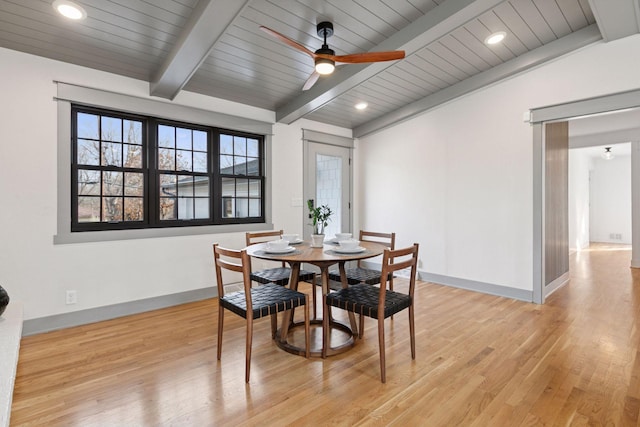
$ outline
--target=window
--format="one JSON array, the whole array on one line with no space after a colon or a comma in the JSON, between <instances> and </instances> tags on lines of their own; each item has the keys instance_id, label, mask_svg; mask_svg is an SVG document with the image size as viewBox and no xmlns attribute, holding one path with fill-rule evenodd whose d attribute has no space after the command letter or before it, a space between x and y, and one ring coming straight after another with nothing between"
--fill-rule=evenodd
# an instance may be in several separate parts
<instances>
[{"instance_id":1,"label":"window","mask_svg":"<svg viewBox=\"0 0 640 427\"><path fill-rule=\"evenodd\" d=\"M73 105L72 110L72 231L105 230L264 222L264 170L263 137L255 135L184 123L178 123L152 117L139 116Z\"/></svg>"}]
</instances>

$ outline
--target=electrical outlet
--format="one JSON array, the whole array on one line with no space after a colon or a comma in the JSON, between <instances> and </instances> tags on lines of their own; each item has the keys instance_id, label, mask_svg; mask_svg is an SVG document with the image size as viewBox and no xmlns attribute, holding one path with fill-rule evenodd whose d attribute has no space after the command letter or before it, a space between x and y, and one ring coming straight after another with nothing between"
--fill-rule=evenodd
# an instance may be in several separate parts
<instances>
[{"instance_id":1,"label":"electrical outlet","mask_svg":"<svg viewBox=\"0 0 640 427\"><path fill-rule=\"evenodd\" d=\"M67 305L76 304L77 302L77 291L75 290L67 290L66 293L66 303Z\"/></svg>"}]
</instances>

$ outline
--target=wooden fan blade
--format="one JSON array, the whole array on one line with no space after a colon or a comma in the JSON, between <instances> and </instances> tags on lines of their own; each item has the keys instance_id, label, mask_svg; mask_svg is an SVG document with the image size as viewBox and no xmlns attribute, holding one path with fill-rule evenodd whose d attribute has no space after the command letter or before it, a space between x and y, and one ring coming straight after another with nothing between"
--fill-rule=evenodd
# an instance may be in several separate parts
<instances>
[{"instance_id":1,"label":"wooden fan blade","mask_svg":"<svg viewBox=\"0 0 640 427\"><path fill-rule=\"evenodd\" d=\"M404 51L386 51L384 52L370 52L346 55L336 55L334 56L328 55L329 59L332 59L337 62L348 63L357 63L380 62L402 59L406 56ZM316 55L320 57L324 55Z\"/></svg>"},{"instance_id":2,"label":"wooden fan blade","mask_svg":"<svg viewBox=\"0 0 640 427\"><path fill-rule=\"evenodd\" d=\"M302 45L296 42L281 34L276 31L264 26L260 26L260 29L272 36L275 37L287 45L305 53L309 55L313 58L315 58L316 54Z\"/></svg>"},{"instance_id":3,"label":"wooden fan blade","mask_svg":"<svg viewBox=\"0 0 640 427\"><path fill-rule=\"evenodd\" d=\"M309 90L316 83L320 76L319 72L314 71L309 77L305 83L302 89L304 91Z\"/></svg>"}]
</instances>

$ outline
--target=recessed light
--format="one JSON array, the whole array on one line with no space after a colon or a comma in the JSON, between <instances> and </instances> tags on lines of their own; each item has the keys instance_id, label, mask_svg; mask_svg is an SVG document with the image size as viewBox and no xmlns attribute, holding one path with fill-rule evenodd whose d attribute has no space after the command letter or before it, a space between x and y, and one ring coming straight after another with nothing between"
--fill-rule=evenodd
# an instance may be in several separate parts
<instances>
[{"instance_id":1,"label":"recessed light","mask_svg":"<svg viewBox=\"0 0 640 427\"><path fill-rule=\"evenodd\" d=\"M484 40L485 44L490 45L494 45L501 42L506 37L506 33L504 31L500 31L494 33L490 35Z\"/></svg>"},{"instance_id":2,"label":"recessed light","mask_svg":"<svg viewBox=\"0 0 640 427\"><path fill-rule=\"evenodd\" d=\"M87 14L85 10L80 6L70 1L64 0L55 0L52 4L53 8L59 13L65 17L74 20L81 20L86 18Z\"/></svg>"},{"instance_id":3,"label":"recessed light","mask_svg":"<svg viewBox=\"0 0 640 427\"><path fill-rule=\"evenodd\" d=\"M368 107L368 103L364 102L360 102L356 104L355 103L355 108L359 110L363 110L367 108Z\"/></svg>"}]
</instances>

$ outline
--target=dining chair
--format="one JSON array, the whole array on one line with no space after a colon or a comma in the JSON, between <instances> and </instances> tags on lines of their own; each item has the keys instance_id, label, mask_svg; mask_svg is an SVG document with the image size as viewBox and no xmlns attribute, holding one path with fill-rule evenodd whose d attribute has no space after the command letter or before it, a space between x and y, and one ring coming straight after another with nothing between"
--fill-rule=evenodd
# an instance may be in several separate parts
<instances>
[{"instance_id":1,"label":"dining chair","mask_svg":"<svg viewBox=\"0 0 640 427\"><path fill-rule=\"evenodd\" d=\"M291 271L283 261L280 267L269 268L252 272L251 279L256 282L261 284L272 283L283 286L287 286L289 282ZM275 231L257 232L246 232L246 246L280 238L283 234L283 230L273 230ZM312 287L313 313L313 318L317 318L316 305L316 295L315 291L316 273L301 269L297 280L315 284ZM271 331L275 333L275 323Z\"/></svg>"},{"instance_id":2,"label":"dining chair","mask_svg":"<svg viewBox=\"0 0 640 427\"><path fill-rule=\"evenodd\" d=\"M355 268L350 268L345 270L348 284L351 285L362 283L373 285L379 284L381 279L381 270L365 268L363 265L364 260L358 260ZM372 242L381 244L392 250L395 250L395 232L391 233L375 232L360 230L359 237L360 241ZM330 280L341 282L340 271L330 271L329 276ZM359 330L358 332L359 338L363 338L364 321L364 317L360 315L359 324ZM388 276L389 289L393 291L393 275Z\"/></svg>"},{"instance_id":3,"label":"dining chair","mask_svg":"<svg viewBox=\"0 0 640 427\"><path fill-rule=\"evenodd\" d=\"M411 351L411 358L415 359L414 294L416 273L419 246L416 242L413 246L395 250L386 249L383 254L381 277L381 282L379 287L369 285L361 283L327 294L324 298L324 302L328 307L337 307L364 316L370 317L378 320L378 330L381 382L386 383L385 341L384 320L396 313L408 308ZM408 292L404 293L387 289L388 279L393 273L410 267ZM324 317L324 321L323 349L327 348L329 338L328 333L328 318ZM327 356L323 352L323 357Z\"/></svg>"},{"instance_id":4,"label":"dining chair","mask_svg":"<svg viewBox=\"0 0 640 427\"><path fill-rule=\"evenodd\" d=\"M249 383L253 328L253 320L297 307L304 307L305 343L305 357L309 357L310 346L309 335L310 331L309 308L309 299L307 295L288 288L270 283L255 288L251 286L251 272L250 257L245 250L235 250L223 248L214 243L213 250L217 281L218 298L217 359L221 360L223 330L224 320L224 311L228 310L246 319L246 344L245 381ZM242 273L243 290L225 294L222 269Z\"/></svg>"}]
</instances>

